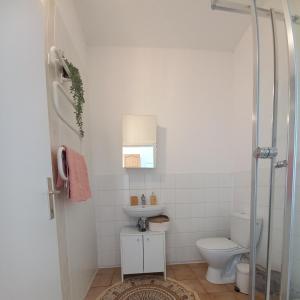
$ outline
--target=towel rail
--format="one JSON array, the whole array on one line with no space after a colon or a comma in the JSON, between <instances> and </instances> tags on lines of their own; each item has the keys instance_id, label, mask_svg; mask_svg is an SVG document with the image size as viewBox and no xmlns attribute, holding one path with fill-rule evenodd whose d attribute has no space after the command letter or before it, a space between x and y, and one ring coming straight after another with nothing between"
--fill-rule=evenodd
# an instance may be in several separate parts
<instances>
[{"instance_id":1,"label":"towel rail","mask_svg":"<svg viewBox=\"0 0 300 300\"><path fill-rule=\"evenodd\" d=\"M60 112L59 109L59 90L60 90L66 100L71 104L73 108L75 108L75 104L72 98L68 94L65 90L63 86L57 81L54 81L53 84L53 98L54 108L56 113L61 121L77 135L81 140L82 136L79 130L77 129L66 120Z\"/></svg>"},{"instance_id":2,"label":"towel rail","mask_svg":"<svg viewBox=\"0 0 300 300\"><path fill-rule=\"evenodd\" d=\"M65 89L62 83L70 80L71 73L69 68L65 61L64 55L62 50L58 49L55 46L51 46L49 53L49 60L48 58L49 63L53 65L55 69L57 80L53 81L53 99L54 109L57 115L62 122L70 129L81 139L82 135L80 131L74 126L67 121L62 114L59 109L59 105L60 99L65 99L70 104L71 104L74 110L76 109L75 103L73 99L70 95ZM63 97L59 94L60 92L63 96ZM63 76L67 74L67 77Z\"/></svg>"},{"instance_id":3,"label":"towel rail","mask_svg":"<svg viewBox=\"0 0 300 300\"><path fill-rule=\"evenodd\" d=\"M63 80L67 80L70 78L71 74L70 70L65 61L64 54L63 56L63 51L58 49L54 46L53 45L50 49L49 58L51 63L56 67L58 72L61 73L60 75L62 82ZM64 78L63 74L63 70L64 70L69 78Z\"/></svg>"},{"instance_id":4,"label":"towel rail","mask_svg":"<svg viewBox=\"0 0 300 300\"><path fill-rule=\"evenodd\" d=\"M66 174L65 169L64 158L65 148L64 146L60 146L57 151L57 161L58 171L60 176L64 181L68 181L68 174Z\"/></svg>"}]
</instances>

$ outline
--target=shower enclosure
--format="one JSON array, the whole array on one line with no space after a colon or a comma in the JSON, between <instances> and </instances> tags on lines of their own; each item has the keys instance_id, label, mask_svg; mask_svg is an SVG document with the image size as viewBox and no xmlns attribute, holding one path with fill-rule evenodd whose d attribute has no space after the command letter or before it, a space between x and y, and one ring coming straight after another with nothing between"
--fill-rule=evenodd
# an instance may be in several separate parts
<instances>
[{"instance_id":1,"label":"shower enclosure","mask_svg":"<svg viewBox=\"0 0 300 300\"><path fill-rule=\"evenodd\" d=\"M300 299L300 203L299 148L300 138L299 133L300 107L299 103L300 39L300 0L214 0L211 8L229 12L249 15L249 24L252 28L253 36L253 102L252 125L251 216L251 233L252 241L250 257L250 299ZM263 229L260 235L260 242L258 247L255 242L259 233L255 231L257 218L263 219Z\"/></svg>"}]
</instances>

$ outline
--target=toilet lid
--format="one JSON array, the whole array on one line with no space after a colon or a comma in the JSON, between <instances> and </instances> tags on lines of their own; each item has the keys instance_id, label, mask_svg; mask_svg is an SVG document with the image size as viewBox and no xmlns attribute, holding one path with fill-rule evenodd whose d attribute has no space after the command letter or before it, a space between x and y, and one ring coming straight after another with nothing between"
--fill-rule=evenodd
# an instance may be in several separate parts
<instances>
[{"instance_id":1,"label":"toilet lid","mask_svg":"<svg viewBox=\"0 0 300 300\"><path fill-rule=\"evenodd\" d=\"M202 239L197 241L197 245L198 247L210 250L232 250L240 247L239 246L239 245L232 241L226 238L205 238L207 239Z\"/></svg>"}]
</instances>

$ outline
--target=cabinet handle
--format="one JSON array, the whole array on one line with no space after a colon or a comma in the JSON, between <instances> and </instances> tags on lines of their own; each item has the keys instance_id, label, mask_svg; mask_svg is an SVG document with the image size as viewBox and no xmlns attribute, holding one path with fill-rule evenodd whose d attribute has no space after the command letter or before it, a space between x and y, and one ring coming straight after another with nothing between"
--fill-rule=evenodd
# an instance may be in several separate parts
<instances>
[{"instance_id":1,"label":"cabinet handle","mask_svg":"<svg viewBox=\"0 0 300 300\"><path fill-rule=\"evenodd\" d=\"M148 241L151 239L148 237L147 240Z\"/></svg>"},{"instance_id":2,"label":"cabinet handle","mask_svg":"<svg viewBox=\"0 0 300 300\"><path fill-rule=\"evenodd\" d=\"M139 238L137 238L137 242L139 242Z\"/></svg>"}]
</instances>

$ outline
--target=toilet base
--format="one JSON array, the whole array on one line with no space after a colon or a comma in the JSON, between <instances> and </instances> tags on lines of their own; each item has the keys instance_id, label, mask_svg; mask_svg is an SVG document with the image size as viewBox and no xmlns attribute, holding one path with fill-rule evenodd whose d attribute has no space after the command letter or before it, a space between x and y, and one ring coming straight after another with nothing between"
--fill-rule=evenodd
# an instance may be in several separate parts
<instances>
[{"instance_id":1,"label":"toilet base","mask_svg":"<svg viewBox=\"0 0 300 300\"><path fill-rule=\"evenodd\" d=\"M236 279L236 267L240 260L241 256L241 254L240 254L233 256L231 260L227 263L226 267L221 269L214 268L210 266L209 265L207 273L206 275L206 279L210 282L216 284L223 284L234 283Z\"/></svg>"},{"instance_id":2,"label":"toilet base","mask_svg":"<svg viewBox=\"0 0 300 300\"><path fill-rule=\"evenodd\" d=\"M208 269L206 276L206 279L210 282L216 284L225 284L234 283L236 278L236 276L235 272L233 272L229 274L224 274L224 269L216 269L209 266Z\"/></svg>"}]
</instances>

